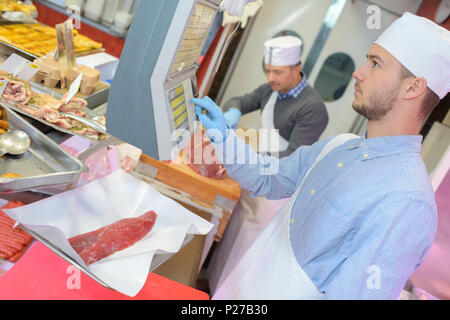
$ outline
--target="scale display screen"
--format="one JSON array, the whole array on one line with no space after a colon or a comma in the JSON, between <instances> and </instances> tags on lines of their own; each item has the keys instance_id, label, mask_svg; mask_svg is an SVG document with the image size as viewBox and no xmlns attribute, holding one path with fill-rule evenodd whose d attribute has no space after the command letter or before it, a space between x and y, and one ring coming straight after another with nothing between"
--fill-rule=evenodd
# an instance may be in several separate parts
<instances>
[{"instance_id":1,"label":"scale display screen","mask_svg":"<svg viewBox=\"0 0 450 320\"><path fill-rule=\"evenodd\" d=\"M170 74L171 76L176 73L180 72L195 65L203 47L204 42L208 33L210 27L215 17L217 10L204 5L196 3L190 18L184 34L183 39L180 45L171 69Z\"/></svg>"},{"instance_id":2,"label":"scale display screen","mask_svg":"<svg viewBox=\"0 0 450 320\"><path fill-rule=\"evenodd\" d=\"M187 79L169 88L166 93L169 115L172 121L171 128L171 135L170 139L172 148L171 152L179 153L184 145L196 128L195 122L196 118L194 108L190 100L193 96L191 79Z\"/></svg>"},{"instance_id":3,"label":"scale display screen","mask_svg":"<svg viewBox=\"0 0 450 320\"><path fill-rule=\"evenodd\" d=\"M186 101L185 90L183 84L182 84L170 90L169 91L169 101L171 109L173 121L174 121L174 130L183 129L189 129L189 121L187 108Z\"/></svg>"}]
</instances>

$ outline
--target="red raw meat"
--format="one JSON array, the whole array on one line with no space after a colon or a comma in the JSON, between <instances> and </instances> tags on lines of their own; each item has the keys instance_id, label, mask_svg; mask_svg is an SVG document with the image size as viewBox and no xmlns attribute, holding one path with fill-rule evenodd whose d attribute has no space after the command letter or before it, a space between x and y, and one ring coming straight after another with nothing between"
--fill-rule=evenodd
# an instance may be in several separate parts
<instances>
[{"instance_id":1,"label":"red raw meat","mask_svg":"<svg viewBox=\"0 0 450 320\"><path fill-rule=\"evenodd\" d=\"M154 211L149 211L138 217L134 218L127 218L119 220L114 223L93 231L78 235L69 239L71 245L87 265L93 263L109 256L118 251L123 250L133 245L147 235L153 227L157 216Z\"/></svg>"},{"instance_id":2,"label":"red raw meat","mask_svg":"<svg viewBox=\"0 0 450 320\"><path fill-rule=\"evenodd\" d=\"M211 178L220 179L224 174L226 170L225 170L224 166L220 161L215 155L214 148L210 142L210 140L204 135L203 131L199 129L192 136L190 141L186 145L184 149L189 166L196 172L203 176Z\"/></svg>"}]
</instances>

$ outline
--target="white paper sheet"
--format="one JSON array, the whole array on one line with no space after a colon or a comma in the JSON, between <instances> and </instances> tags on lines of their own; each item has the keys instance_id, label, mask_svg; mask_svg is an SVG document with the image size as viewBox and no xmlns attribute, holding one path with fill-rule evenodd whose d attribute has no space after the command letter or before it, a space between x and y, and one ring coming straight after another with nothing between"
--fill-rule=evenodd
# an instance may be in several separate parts
<instances>
[{"instance_id":1,"label":"white paper sheet","mask_svg":"<svg viewBox=\"0 0 450 320\"><path fill-rule=\"evenodd\" d=\"M19 208L4 210L11 218L19 222L50 242L80 264L88 269L98 278L112 288L129 296L135 296L141 289L145 283L154 253L174 253L179 250L187 234L206 234L213 228L213 224L191 212L176 202L164 196L146 183L139 180L121 170L117 170L108 176L90 183L83 186ZM139 216L150 210L156 211L157 217L155 224L148 235L131 247L116 253L96 263L86 266L82 260L70 245L67 239L79 234L91 231L112 223L120 219Z\"/></svg>"}]
</instances>

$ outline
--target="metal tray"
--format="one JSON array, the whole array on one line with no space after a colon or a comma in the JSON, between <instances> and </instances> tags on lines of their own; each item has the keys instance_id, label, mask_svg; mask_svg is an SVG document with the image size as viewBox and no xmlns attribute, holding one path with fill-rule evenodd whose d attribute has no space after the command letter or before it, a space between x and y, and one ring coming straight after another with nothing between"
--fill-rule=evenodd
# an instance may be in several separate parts
<instances>
[{"instance_id":1,"label":"metal tray","mask_svg":"<svg viewBox=\"0 0 450 320\"><path fill-rule=\"evenodd\" d=\"M106 288L115 290L109 286L92 273L92 272L79 264L69 256L60 249L47 240L28 228L20 224L20 226L24 231L28 233L33 237L41 242L62 258L82 271L88 276L99 283ZM176 253L163 253L161 254L155 254L153 257L152 262L149 269L149 273L150 273L174 255ZM191 234L186 234L186 236L180 249L180 250L191 241L195 236Z\"/></svg>"},{"instance_id":2,"label":"metal tray","mask_svg":"<svg viewBox=\"0 0 450 320\"><path fill-rule=\"evenodd\" d=\"M108 98L110 85L102 81L100 81L102 88L97 90L91 94L86 96L79 96L88 102L88 108L93 109L98 106L108 101ZM4 42L0 40L0 55L5 59L14 53L17 54L30 61L34 61L38 57L30 53L15 47L8 43ZM47 87L43 84L32 81L30 81L31 86L33 91L40 93L48 94L60 100L65 93L61 93L61 89L55 89ZM88 52L85 55L96 53L101 51L97 50L97 51Z\"/></svg>"},{"instance_id":3,"label":"metal tray","mask_svg":"<svg viewBox=\"0 0 450 320\"><path fill-rule=\"evenodd\" d=\"M0 104L9 108L16 112L24 115L35 120L44 124L58 131L69 134L74 135L76 135L89 139L89 137L84 135L79 134L68 129L63 128L47 121L32 114L18 107L14 104L7 101L2 98L0 98ZM91 110L86 107L85 106L82 110L86 112L86 118L91 119L98 115ZM99 140L103 139L109 136L109 135L102 134L100 139ZM97 140L95 139L91 139L95 141Z\"/></svg>"},{"instance_id":4,"label":"metal tray","mask_svg":"<svg viewBox=\"0 0 450 320\"><path fill-rule=\"evenodd\" d=\"M101 81L100 82L103 88L95 91L91 94L86 96L79 96L77 95L75 96L83 99L86 100L88 104L86 108L93 109L106 102L107 102L109 93L109 85ZM43 84L32 81L30 81L31 86L32 90L38 93L43 93L48 94L58 99L62 98L64 94L62 93L61 89L55 89L47 87Z\"/></svg>"},{"instance_id":5,"label":"metal tray","mask_svg":"<svg viewBox=\"0 0 450 320\"><path fill-rule=\"evenodd\" d=\"M23 177L17 178L6 178L0 177L0 193L20 192L47 187L62 186L68 186L77 183L80 173L85 169L83 163L62 148L26 121L0 100L0 108L7 113L7 117L10 127L15 129L19 129L27 133L31 140L31 146L27 152L19 156L15 156L7 154L0 158L0 174L9 173L17 173Z\"/></svg>"}]
</instances>

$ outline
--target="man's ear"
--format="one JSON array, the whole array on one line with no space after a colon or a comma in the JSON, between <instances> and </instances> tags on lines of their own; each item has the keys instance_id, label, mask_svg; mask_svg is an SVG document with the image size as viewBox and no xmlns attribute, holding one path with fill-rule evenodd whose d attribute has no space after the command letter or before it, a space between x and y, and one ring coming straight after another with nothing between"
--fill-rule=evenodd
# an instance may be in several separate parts
<instances>
[{"instance_id":1,"label":"man's ear","mask_svg":"<svg viewBox=\"0 0 450 320\"><path fill-rule=\"evenodd\" d=\"M427 82L425 78L421 77L417 77L413 78L408 78L406 81L406 88L404 98L408 100L417 98L417 97L421 96L426 92L427 86Z\"/></svg>"}]
</instances>

